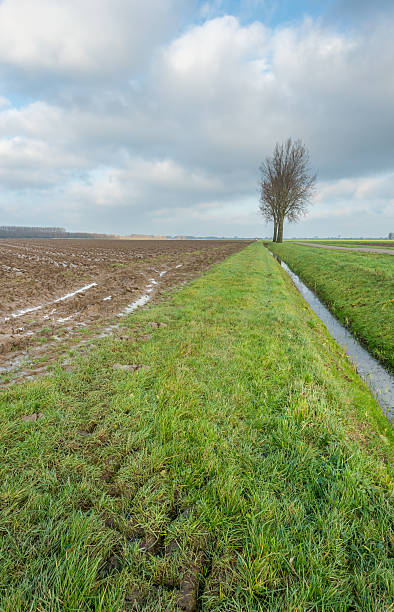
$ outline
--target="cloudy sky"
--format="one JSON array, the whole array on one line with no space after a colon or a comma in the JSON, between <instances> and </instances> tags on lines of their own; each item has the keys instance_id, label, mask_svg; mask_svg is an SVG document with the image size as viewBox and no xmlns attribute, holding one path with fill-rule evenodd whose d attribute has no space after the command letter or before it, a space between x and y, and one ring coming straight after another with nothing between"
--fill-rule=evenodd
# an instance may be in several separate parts
<instances>
[{"instance_id":1,"label":"cloudy sky","mask_svg":"<svg viewBox=\"0 0 394 612\"><path fill-rule=\"evenodd\" d=\"M318 173L318 190L309 215L299 224L285 227L286 236L384 236L394 229L394 8L393 0L200 0L0 0L0 225L59 225L73 231L241 236L268 235L271 230L258 214L258 165L278 141L291 137L302 139L310 151L312 162Z\"/></svg>"}]
</instances>

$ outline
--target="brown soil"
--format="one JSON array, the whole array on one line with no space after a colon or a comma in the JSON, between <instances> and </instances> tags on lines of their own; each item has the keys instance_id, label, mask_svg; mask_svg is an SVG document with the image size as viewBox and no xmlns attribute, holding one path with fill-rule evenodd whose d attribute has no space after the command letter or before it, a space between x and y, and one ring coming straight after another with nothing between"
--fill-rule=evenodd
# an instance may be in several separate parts
<instances>
[{"instance_id":1,"label":"brown soil","mask_svg":"<svg viewBox=\"0 0 394 612\"><path fill-rule=\"evenodd\" d=\"M187 612L195 612L197 609L197 601L199 581L200 580L204 565L203 556L200 554L192 564L188 568L182 577L180 585L180 596L177 603L179 608Z\"/></svg>"},{"instance_id":2,"label":"brown soil","mask_svg":"<svg viewBox=\"0 0 394 612\"><path fill-rule=\"evenodd\" d=\"M33 356L50 362L52 354L58 356L59 340L83 336L90 328L99 327L112 320L129 305L148 292L149 298L159 296L163 290L179 285L202 273L213 264L244 248L248 243L236 241L176 241L77 240L1 239L0 245L0 373L5 374L22 360Z\"/></svg>"}]
</instances>

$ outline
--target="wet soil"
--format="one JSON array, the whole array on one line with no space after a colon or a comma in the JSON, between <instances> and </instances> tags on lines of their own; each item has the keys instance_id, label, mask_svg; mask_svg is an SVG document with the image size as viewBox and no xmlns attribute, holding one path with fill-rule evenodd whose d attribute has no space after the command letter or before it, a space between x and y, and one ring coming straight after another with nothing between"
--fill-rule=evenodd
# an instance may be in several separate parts
<instances>
[{"instance_id":1,"label":"wet soil","mask_svg":"<svg viewBox=\"0 0 394 612\"><path fill-rule=\"evenodd\" d=\"M35 370L23 366L22 378L31 377L45 373L47 365L56 359L70 340L75 342L95 333L111 322L116 329L118 315L127 314L151 299L159 297L164 290L180 285L199 275L212 265L245 247L249 243L237 241L172 240L144 241L106 240L28 240L2 239L0 243L0 375L8 376L30 360L42 362Z\"/></svg>"}]
</instances>

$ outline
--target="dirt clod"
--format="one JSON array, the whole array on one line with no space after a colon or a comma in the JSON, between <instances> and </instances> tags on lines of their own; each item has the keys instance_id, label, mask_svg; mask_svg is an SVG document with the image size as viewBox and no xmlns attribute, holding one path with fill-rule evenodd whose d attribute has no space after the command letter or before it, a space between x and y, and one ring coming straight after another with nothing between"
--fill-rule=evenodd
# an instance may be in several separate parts
<instances>
[{"instance_id":1,"label":"dirt clod","mask_svg":"<svg viewBox=\"0 0 394 612\"><path fill-rule=\"evenodd\" d=\"M147 553L155 554L157 553L159 549L161 544L161 540L160 537L159 537L154 534L146 534L141 543L140 544L140 549L143 551Z\"/></svg>"},{"instance_id":2,"label":"dirt clod","mask_svg":"<svg viewBox=\"0 0 394 612\"><path fill-rule=\"evenodd\" d=\"M32 413L34 414L24 416L22 417L22 421L27 422L34 422L41 418L45 416L43 413Z\"/></svg>"},{"instance_id":3,"label":"dirt clod","mask_svg":"<svg viewBox=\"0 0 394 612\"><path fill-rule=\"evenodd\" d=\"M110 517L105 520L105 523L104 523L107 528L117 530L117 525L116 521L112 518Z\"/></svg>"},{"instance_id":4,"label":"dirt clod","mask_svg":"<svg viewBox=\"0 0 394 612\"><path fill-rule=\"evenodd\" d=\"M133 607L131 609L137 610L141 609L145 602L146 598L146 591L142 588L134 586L129 589L125 597L125 602Z\"/></svg>"},{"instance_id":5,"label":"dirt clod","mask_svg":"<svg viewBox=\"0 0 394 612\"><path fill-rule=\"evenodd\" d=\"M151 339L152 338L152 334L148 333L149 334L144 334L139 336L138 339L138 340L142 340L146 341Z\"/></svg>"},{"instance_id":6,"label":"dirt clod","mask_svg":"<svg viewBox=\"0 0 394 612\"><path fill-rule=\"evenodd\" d=\"M180 551L180 547L178 543L175 539L171 539L168 543L165 548L165 554L169 556L174 555L175 555Z\"/></svg>"},{"instance_id":7,"label":"dirt clod","mask_svg":"<svg viewBox=\"0 0 394 612\"><path fill-rule=\"evenodd\" d=\"M112 574L112 573L120 571L122 568L122 564L120 558L115 554L111 554L105 562L102 568L101 569L100 574L102 577L106 577Z\"/></svg>"},{"instance_id":8,"label":"dirt clod","mask_svg":"<svg viewBox=\"0 0 394 612\"><path fill-rule=\"evenodd\" d=\"M197 604L198 586L203 567L203 560L201 555L188 568L183 575L180 585L180 596L177 603L179 608L187 612L195 612L197 609Z\"/></svg>"},{"instance_id":9,"label":"dirt clod","mask_svg":"<svg viewBox=\"0 0 394 612\"><path fill-rule=\"evenodd\" d=\"M141 369L149 369L150 366L142 364L123 364L117 363L113 365L113 369L128 371L137 371Z\"/></svg>"},{"instance_id":10,"label":"dirt clod","mask_svg":"<svg viewBox=\"0 0 394 612\"><path fill-rule=\"evenodd\" d=\"M78 434L81 436L86 438L90 436L91 435L90 432L89 432L85 430L80 430L79 429Z\"/></svg>"}]
</instances>

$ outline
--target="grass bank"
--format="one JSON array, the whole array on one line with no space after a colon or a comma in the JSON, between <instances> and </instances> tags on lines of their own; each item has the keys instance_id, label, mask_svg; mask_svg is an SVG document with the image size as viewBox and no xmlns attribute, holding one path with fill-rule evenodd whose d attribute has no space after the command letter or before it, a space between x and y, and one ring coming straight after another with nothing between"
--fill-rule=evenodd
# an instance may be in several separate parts
<instances>
[{"instance_id":1,"label":"grass bank","mask_svg":"<svg viewBox=\"0 0 394 612\"><path fill-rule=\"evenodd\" d=\"M394 590L389 563L392 512L389 469L393 438L390 426L367 389L281 269L261 244L254 244L220 264L166 301L127 318L122 339L103 339L84 357L75 356L73 372L57 370L53 376L12 388L1 397L0 566L0 610L30 611L209 610L237 611L254 610L389 610Z\"/></svg>"},{"instance_id":2,"label":"grass bank","mask_svg":"<svg viewBox=\"0 0 394 612\"><path fill-rule=\"evenodd\" d=\"M394 249L394 240L356 240L358 239L350 240L319 240L307 239L305 240L300 240L297 242L309 243L307 242L313 243L331 246L359 247L372 248L383 248L385 249L390 248Z\"/></svg>"},{"instance_id":3,"label":"grass bank","mask_svg":"<svg viewBox=\"0 0 394 612\"><path fill-rule=\"evenodd\" d=\"M339 320L343 322L377 359L394 370L394 262L391 255L346 252L320 249L298 245L269 243L271 250L279 255L306 284L317 293Z\"/></svg>"}]
</instances>

